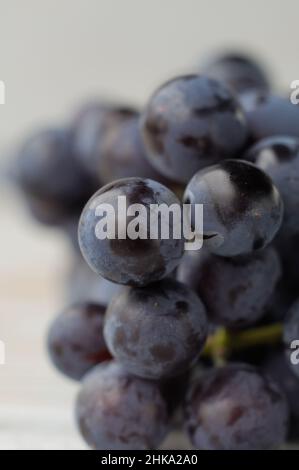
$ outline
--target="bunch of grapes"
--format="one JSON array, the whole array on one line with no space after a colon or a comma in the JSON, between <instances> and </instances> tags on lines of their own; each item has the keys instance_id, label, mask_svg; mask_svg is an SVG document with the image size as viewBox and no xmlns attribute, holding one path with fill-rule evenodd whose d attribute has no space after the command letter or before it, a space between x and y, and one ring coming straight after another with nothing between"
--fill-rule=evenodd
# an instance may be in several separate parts
<instances>
[{"instance_id":1,"label":"bunch of grapes","mask_svg":"<svg viewBox=\"0 0 299 470\"><path fill-rule=\"evenodd\" d=\"M178 426L185 431L195 449L274 449L299 436L299 370L294 349L299 338L299 278L297 272L299 257L296 242L299 236L299 107L273 93L264 70L252 59L242 55L228 54L216 58L193 73L170 80L155 91L143 110L101 102L86 104L64 129L44 129L26 142L19 152L16 179L31 211L41 222L62 228L74 243L77 259L72 279L72 302L54 321L48 333L48 350L54 365L65 375L82 383L75 406L77 423L85 441L94 449L158 449L170 431ZM149 226L137 227L144 237L97 238L98 206L107 205L116 208L121 195L130 205L141 204L149 216L154 205L187 205L190 225L204 246L198 251L185 251L185 238L173 236L174 220L168 219L170 237L149 238ZM196 204L203 204L203 227L197 232L193 210ZM132 215L117 213L116 226L132 224ZM79 246L84 259L79 259Z\"/></svg>"}]
</instances>

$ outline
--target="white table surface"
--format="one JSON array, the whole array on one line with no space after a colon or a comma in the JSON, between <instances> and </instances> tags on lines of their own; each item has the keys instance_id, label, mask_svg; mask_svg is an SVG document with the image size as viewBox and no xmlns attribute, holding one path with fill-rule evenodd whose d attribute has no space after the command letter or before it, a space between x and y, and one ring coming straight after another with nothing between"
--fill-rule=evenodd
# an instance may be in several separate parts
<instances>
[{"instance_id":1,"label":"white table surface","mask_svg":"<svg viewBox=\"0 0 299 470\"><path fill-rule=\"evenodd\" d=\"M0 366L0 449L81 449L85 447L75 427L73 416L73 402L77 389L77 385L61 376L54 370L48 360L45 348L45 336L49 322L63 304L63 279L68 263L68 251L64 240L56 233L47 231L31 223L11 192L2 190L0 194L0 241L1 245L0 268L0 340L4 341L6 349L6 364Z\"/></svg>"}]
</instances>

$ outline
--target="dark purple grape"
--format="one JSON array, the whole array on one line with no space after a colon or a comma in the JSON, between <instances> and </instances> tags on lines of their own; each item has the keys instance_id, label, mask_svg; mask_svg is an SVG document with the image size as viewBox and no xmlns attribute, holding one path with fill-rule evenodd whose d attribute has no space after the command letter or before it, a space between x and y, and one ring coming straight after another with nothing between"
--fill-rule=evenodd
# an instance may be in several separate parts
<instances>
[{"instance_id":1,"label":"dark purple grape","mask_svg":"<svg viewBox=\"0 0 299 470\"><path fill-rule=\"evenodd\" d=\"M230 328L238 328L247 326L256 322L266 313L266 308L269 303L274 292L281 273L280 260L274 249L268 248L249 256L245 257L227 258L215 256L204 250L197 252L190 252L184 256L177 273L178 280L193 288L200 297L206 306L209 318L213 324L223 325Z\"/></svg>"},{"instance_id":2,"label":"dark purple grape","mask_svg":"<svg viewBox=\"0 0 299 470\"><path fill-rule=\"evenodd\" d=\"M255 59L242 53L234 52L229 52L216 57L201 67L199 72L223 83L234 91L238 93L253 89L264 90L269 90L269 83L268 78L264 70Z\"/></svg>"},{"instance_id":3,"label":"dark purple grape","mask_svg":"<svg viewBox=\"0 0 299 470\"><path fill-rule=\"evenodd\" d=\"M171 377L165 380L161 380L160 384L160 388L162 395L166 401L168 409L170 416L173 416L176 412L181 411L179 408L183 403L187 390L188 386L190 382L193 369L188 369L182 374ZM175 420L178 417L174 416Z\"/></svg>"},{"instance_id":4,"label":"dark purple grape","mask_svg":"<svg viewBox=\"0 0 299 470\"><path fill-rule=\"evenodd\" d=\"M49 330L47 340L49 353L53 363L59 371L71 378L79 381L92 367L101 362L111 359L111 355L107 349L103 336L103 326L106 307L97 304L87 303L73 304L68 308L53 321Z\"/></svg>"},{"instance_id":5,"label":"dark purple grape","mask_svg":"<svg viewBox=\"0 0 299 470\"><path fill-rule=\"evenodd\" d=\"M107 306L115 294L118 294L123 287L122 285L116 284L94 273L81 257L80 259L76 259L72 267L67 281L68 303L88 302L101 304L102 305Z\"/></svg>"},{"instance_id":6,"label":"dark purple grape","mask_svg":"<svg viewBox=\"0 0 299 470\"><path fill-rule=\"evenodd\" d=\"M194 75L190 75L176 78L163 85L153 94L141 119L141 124L144 140L150 163L160 172L175 181L187 183L196 171L219 161L224 158L236 156L245 145L247 138L247 127L242 111L230 91L220 83L206 77Z\"/></svg>"},{"instance_id":7,"label":"dark purple grape","mask_svg":"<svg viewBox=\"0 0 299 470\"><path fill-rule=\"evenodd\" d=\"M248 253L266 247L272 240L280 227L283 214L283 204L278 191L267 174L249 162L238 160L226 160L218 164L207 168L196 173L186 188L184 199L184 204L203 204L203 234L204 244L209 250L215 254L223 256L234 256Z\"/></svg>"},{"instance_id":8,"label":"dark purple grape","mask_svg":"<svg viewBox=\"0 0 299 470\"><path fill-rule=\"evenodd\" d=\"M180 205L179 201L173 193L164 186L149 179L133 178L126 178L107 185L101 189L90 199L82 213L79 228L79 239L81 250L87 262L95 272L116 283L141 286L163 278L170 274L176 268L183 253L184 245L183 237L176 239L173 220L169 220L169 238L162 238L160 233L157 239L151 239L150 214L154 212L151 208L152 204ZM99 239L96 234L97 227L100 217L96 215L96 208L108 203L115 210L116 228L122 223L126 231L134 218L123 213L118 213L119 196L125 197L127 207L137 203L143 206L147 217L141 219L136 233L137 239L132 239L124 232L124 238L118 237L118 230L115 231L115 239ZM140 231L144 231L144 238L139 237Z\"/></svg>"},{"instance_id":9,"label":"dark purple grape","mask_svg":"<svg viewBox=\"0 0 299 470\"><path fill-rule=\"evenodd\" d=\"M276 136L268 138L262 140L256 144L246 153L245 158L253 162L270 176L280 193L284 204L284 218L282 227L282 231L287 234L294 234L299 232L299 218L297 214L299 205L299 140L292 137L282 136Z\"/></svg>"},{"instance_id":10,"label":"dark purple grape","mask_svg":"<svg viewBox=\"0 0 299 470\"><path fill-rule=\"evenodd\" d=\"M128 177L145 177L167 184L167 180L151 167L147 159L142 139L139 128L139 115L131 115L133 116L125 120L117 126L114 126L103 139L102 149L102 155L97 166L97 170L102 182L106 184L118 179Z\"/></svg>"},{"instance_id":11,"label":"dark purple grape","mask_svg":"<svg viewBox=\"0 0 299 470\"><path fill-rule=\"evenodd\" d=\"M258 141L266 137L279 136L299 137L299 106L292 104L288 98L272 95L264 91L256 90L251 90L239 96L240 103L243 109L247 119L251 140Z\"/></svg>"},{"instance_id":12,"label":"dark purple grape","mask_svg":"<svg viewBox=\"0 0 299 470\"><path fill-rule=\"evenodd\" d=\"M280 256L282 261L283 271L283 277L286 284L296 298L298 297L299 279L298 273L299 259L299 252L298 248L299 244L299 233L292 235L285 233L282 226L281 232L280 230L279 235L275 241L275 244ZM292 300L296 300L295 298Z\"/></svg>"},{"instance_id":13,"label":"dark purple grape","mask_svg":"<svg viewBox=\"0 0 299 470\"><path fill-rule=\"evenodd\" d=\"M175 280L168 279L144 288L128 288L112 299L108 307L105 319L104 336L110 351L115 358L131 373L138 376L151 379L162 379L180 374L196 361L205 343L208 328L204 306L201 301L192 290Z\"/></svg>"},{"instance_id":14,"label":"dark purple grape","mask_svg":"<svg viewBox=\"0 0 299 470\"><path fill-rule=\"evenodd\" d=\"M284 321L284 329L283 340L285 345L286 355L289 366L295 374L299 377L299 299L297 299L291 307Z\"/></svg>"},{"instance_id":15,"label":"dark purple grape","mask_svg":"<svg viewBox=\"0 0 299 470\"><path fill-rule=\"evenodd\" d=\"M266 324L279 321L283 323L289 310L298 297L299 279L298 275L299 253L298 249L299 237L299 233L296 235L290 235L284 232L283 226L275 240L274 246L280 258L282 271L281 278L276 286L275 291L267 308L267 313L263 320Z\"/></svg>"},{"instance_id":16,"label":"dark purple grape","mask_svg":"<svg viewBox=\"0 0 299 470\"><path fill-rule=\"evenodd\" d=\"M32 196L25 192L25 202L30 214L34 220L43 225L50 227L55 227L64 228L66 222L71 215L72 218L77 216L77 220L81 210L85 203L83 203L77 207L69 208L64 207L63 205L52 200L44 200L39 197Z\"/></svg>"},{"instance_id":17,"label":"dark purple grape","mask_svg":"<svg viewBox=\"0 0 299 470\"><path fill-rule=\"evenodd\" d=\"M185 411L186 417L186 430L195 448L205 450L252 450L259 449L264 450L276 448L284 442L288 431L288 407L284 396L275 382L262 375L252 366L239 364L235 364L208 371L198 378L191 387L187 396Z\"/></svg>"},{"instance_id":18,"label":"dark purple grape","mask_svg":"<svg viewBox=\"0 0 299 470\"><path fill-rule=\"evenodd\" d=\"M90 175L95 176L101 181L98 168L101 161L103 145L106 138L110 131L114 131L119 125L139 115L138 111L132 107L120 106L110 103L95 101L86 104L78 111L73 120L71 127L74 152L77 159Z\"/></svg>"},{"instance_id":19,"label":"dark purple grape","mask_svg":"<svg viewBox=\"0 0 299 470\"><path fill-rule=\"evenodd\" d=\"M299 420L299 402L298 398L299 394L299 378L294 374L290 368L283 350L276 350L274 353L269 355L264 361L262 368L263 368L263 372L268 374L272 379L276 381L285 394L291 413L291 417Z\"/></svg>"},{"instance_id":20,"label":"dark purple grape","mask_svg":"<svg viewBox=\"0 0 299 470\"><path fill-rule=\"evenodd\" d=\"M55 224L74 214L79 214L85 202L94 191L95 187L80 165L76 161L73 154L69 130L49 128L37 132L26 141L19 151L16 163L16 181L28 200L29 207L38 220L50 224Z\"/></svg>"},{"instance_id":21,"label":"dark purple grape","mask_svg":"<svg viewBox=\"0 0 299 470\"><path fill-rule=\"evenodd\" d=\"M272 377L279 385L286 397L290 410L290 426L288 438L288 441L293 441L297 444L299 437L299 403L298 399L299 393L299 377L295 375L290 368L286 357L284 353L281 349L277 349L272 354L268 354L265 361L265 354L264 356L264 360L262 365L263 371Z\"/></svg>"},{"instance_id":22,"label":"dark purple grape","mask_svg":"<svg viewBox=\"0 0 299 470\"><path fill-rule=\"evenodd\" d=\"M288 283L288 278L285 277L286 273L284 269L282 269L282 273L279 282L276 284L275 289L268 303L267 302L266 314L262 319L262 323L267 324L275 322L281 322L285 320L286 315L297 296L290 285Z\"/></svg>"},{"instance_id":23,"label":"dark purple grape","mask_svg":"<svg viewBox=\"0 0 299 470\"><path fill-rule=\"evenodd\" d=\"M76 403L76 415L79 428L83 437L90 447L99 450L143 450L157 448L162 442L168 431L168 415L166 403L162 396L157 384L128 375L115 361L98 366L91 371L85 378Z\"/></svg>"}]
</instances>

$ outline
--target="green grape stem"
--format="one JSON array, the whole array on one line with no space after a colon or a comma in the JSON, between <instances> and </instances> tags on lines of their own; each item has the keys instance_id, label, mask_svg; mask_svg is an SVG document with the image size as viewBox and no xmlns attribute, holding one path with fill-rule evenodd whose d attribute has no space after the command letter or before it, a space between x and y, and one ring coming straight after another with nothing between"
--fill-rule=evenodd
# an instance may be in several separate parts
<instances>
[{"instance_id":1,"label":"green grape stem","mask_svg":"<svg viewBox=\"0 0 299 470\"><path fill-rule=\"evenodd\" d=\"M279 343L281 341L283 328L281 323L277 323L268 325L237 332L231 331L224 328L220 328L213 334L209 336L202 355L213 358L214 362L219 364L232 354L233 352L249 348L258 345L271 345Z\"/></svg>"}]
</instances>

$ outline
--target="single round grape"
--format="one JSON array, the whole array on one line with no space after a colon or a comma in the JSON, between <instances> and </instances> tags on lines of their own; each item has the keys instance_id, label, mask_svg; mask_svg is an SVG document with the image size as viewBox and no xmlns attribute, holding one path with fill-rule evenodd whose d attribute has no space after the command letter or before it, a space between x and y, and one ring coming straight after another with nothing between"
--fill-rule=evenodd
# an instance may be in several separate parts
<instances>
[{"instance_id":1,"label":"single round grape","mask_svg":"<svg viewBox=\"0 0 299 470\"><path fill-rule=\"evenodd\" d=\"M180 205L179 201L173 193L164 186L149 179L133 178L123 178L103 187L92 197L83 210L79 225L79 241L81 250L87 262L95 272L116 283L142 286L167 276L175 269L183 253L184 245L184 238L175 238L175 228L173 220L167 221L161 221L161 225L166 224L169 229L169 237L163 237L158 232L156 240L151 234L152 226L150 217L157 212L150 206L164 204L168 206L173 204ZM105 217L110 220L113 227L123 225L127 232L130 224L134 222L134 217L118 211L119 196L125 197L126 207L136 204L144 206L146 217L140 214L138 227L136 233L136 239L132 239L132 234L124 233L124 238L118 237L118 230L115 231L115 237L100 239L97 234L97 225L100 219L96 214L96 209L104 204L108 204L114 209L116 225L109 214Z\"/></svg>"},{"instance_id":2,"label":"single round grape","mask_svg":"<svg viewBox=\"0 0 299 470\"><path fill-rule=\"evenodd\" d=\"M116 296L124 286L114 283L98 275L93 271L90 268L81 257L75 260L71 268L67 281L67 295L68 303L79 303L87 302L99 304L107 306L115 294Z\"/></svg>"},{"instance_id":3,"label":"single round grape","mask_svg":"<svg viewBox=\"0 0 299 470\"><path fill-rule=\"evenodd\" d=\"M265 315L267 306L270 302L281 274L280 260L274 249L269 248L245 257L226 258L213 255L204 250L197 252L190 252L184 256L177 272L177 279L192 288L200 297L206 306L209 318L213 324L222 325L231 328L238 328L247 326L256 322Z\"/></svg>"},{"instance_id":4,"label":"single round grape","mask_svg":"<svg viewBox=\"0 0 299 470\"><path fill-rule=\"evenodd\" d=\"M75 115L71 124L71 130L74 153L76 158L89 174L101 181L101 175L99 175L98 168L102 158L102 151L104 142L108 134L124 122L129 121L135 116L138 116L138 112L135 108L128 106L121 106L111 103L96 101L84 104Z\"/></svg>"},{"instance_id":5,"label":"single round grape","mask_svg":"<svg viewBox=\"0 0 299 470\"><path fill-rule=\"evenodd\" d=\"M258 141L266 137L279 136L284 136L299 137L299 106L292 104L289 98L282 97L273 95L261 90L253 90L239 95L239 100L246 117L248 124L251 140Z\"/></svg>"},{"instance_id":6,"label":"single round grape","mask_svg":"<svg viewBox=\"0 0 299 470\"><path fill-rule=\"evenodd\" d=\"M150 379L161 379L177 375L183 372L196 361L205 343L208 327L204 305L192 290L171 278L142 288L128 288L112 299L105 316L104 337L111 353L131 374Z\"/></svg>"},{"instance_id":7,"label":"single round grape","mask_svg":"<svg viewBox=\"0 0 299 470\"><path fill-rule=\"evenodd\" d=\"M128 375L119 365L113 361L111 363L98 366L91 371L84 379L83 384L78 396L76 404L76 416L79 428L83 437L90 447L99 450L143 450L157 448L162 442L168 431L169 423L166 403L162 396L158 385L148 381Z\"/></svg>"},{"instance_id":8,"label":"single round grape","mask_svg":"<svg viewBox=\"0 0 299 470\"><path fill-rule=\"evenodd\" d=\"M262 375L252 366L239 364L235 364L208 371L198 378L191 387L187 395L185 411L186 417L186 430L195 448L205 450L254 450L259 449L264 450L276 448L284 442L288 431L288 407L284 396L275 382Z\"/></svg>"},{"instance_id":9,"label":"single round grape","mask_svg":"<svg viewBox=\"0 0 299 470\"><path fill-rule=\"evenodd\" d=\"M284 329L283 338L285 346L286 351L286 355L289 366L295 374L299 377L299 299L297 299L291 307L285 319L284 324Z\"/></svg>"},{"instance_id":10,"label":"single round grape","mask_svg":"<svg viewBox=\"0 0 299 470\"><path fill-rule=\"evenodd\" d=\"M299 218L297 213L299 205L299 140L293 137L281 136L266 138L260 141L256 144L246 153L245 158L253 162L270 176L280 193L284 204L284 218L282 228L283 232L290 234L294 234L299 232Z\"/></svg>"},{"instance_id":11,"label":"single round grape","mask_svg":"<svg viewBox=\"0 0 299 470\"><path fill-rule=\"evenodd\" d=\"M93 367L99 363L111 359L111 355L107 349L103 336L103 326L106 307L98 304L86 303L80 303L72 305L68 308L53 321L49 330L47 341L49 354L52 361L59 371L72 379L79 380Z\"/></svg>"},{"instance_id":12,"label":"single round grape","mask_svg":"<svg viewBox=\"0 0 299 470\"><path fill-rule=\"evenodd\" d=\"M94 191L95 187L80 165L75 160L72 149L70 133L67 129L45 128L32 135L22 146L17 154L16 182L24 193L33 214L42 222L49 224L60 223L65 217L80 213L84 204Z\"/></svg>"},{"instance_id":13,"label":"single round grape","mask_svg":"<svg viewBox=\"0 0 299 470\"><path fill-rule=\"evenodd\" d=\"M103 139L102 148L102 154L97 166L97 170L101 181L105 184L118 179L128 177L145 177L167 184L167 180L151 167L147 159L139 127L139 115L131 115L133 116L125 120L117 126L114 126Z\"/></svg>"},{"instance_id":14,"label":"single round grape","mask_svg":"<svg viewBox=\"0 0 299 470\"><path fill-rule=\"evenodd\" d=\"M269 83L268 78L264 70L258 62L254 58L238 52L229 52L216 57L200 68L200 72L223 83L237 93L252 89L265 90L269 90Z\"/></svg>"},{"instance_id":15,"label":"single round grape","mask_svg":"<svg viewBox=\"0 0 299 470\"><path fill-rule=\"evenodd\" d=\"M244 116L234 97L226 87L214 80L206 77L194 75L190 75L176 78L163 85L153 94L141 119L141 126L148 156L150 163L161 173L177 182L186 183L198 170L215 163L224 158L232 157L238 154L244 146L248 137L247 128Z\"/></svg>"},{"instance_id":16,"label":"single round grape","mask_svg":"<svg viewBox=\"0 0 299 470\"><path fill-rule=\"evenodd\" d=\"M192 204L203 204L203 233L197 234L203 237L205 246L215 254L223 256L233 256L245 254L266 247L273 239L281 225L283 213L283 204L279 192L269 177L260 169L248 162L240 160L226 160L218 164L200 171L194 175L187 187L184 196L184 204ZM192 225L192 214L190 209Z\"/></svg>"}]
</instances>

